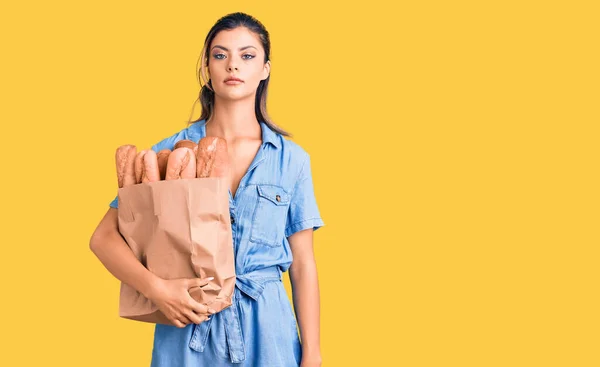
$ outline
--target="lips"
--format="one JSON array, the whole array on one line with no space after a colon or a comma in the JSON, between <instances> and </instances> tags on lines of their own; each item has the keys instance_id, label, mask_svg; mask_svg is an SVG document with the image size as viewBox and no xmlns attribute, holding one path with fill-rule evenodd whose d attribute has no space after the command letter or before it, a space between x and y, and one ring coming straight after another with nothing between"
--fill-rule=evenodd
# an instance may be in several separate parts
<instances>
[{"instance_id":1,"label":"lips","mask_svg":"<svg viewBox=\"0 0 600 367\"><path fill-rule=\"evenodd\" d=\"M229 78L228 77L225 81L225 83L235 81L239 82L243 82L244 81L238 78L232 77Z\"/></svg>"}]
</instances>

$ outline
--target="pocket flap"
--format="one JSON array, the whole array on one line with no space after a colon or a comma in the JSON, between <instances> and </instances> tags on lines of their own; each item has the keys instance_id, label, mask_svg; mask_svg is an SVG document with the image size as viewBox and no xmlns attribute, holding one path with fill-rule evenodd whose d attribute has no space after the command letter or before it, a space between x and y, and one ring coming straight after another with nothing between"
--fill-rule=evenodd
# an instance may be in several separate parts
<instances>
[{"instance_id":1,"label":"pocket flap","mask_svg":"<svg viewBox=\"0 0 600 367\"><path fill-rule=\"evenodd\" d=\"M273 185L258 185L258 192L260 196L269 200L277 205L285 205L289 203L290 198L288 193L284 191L281 187Z\"/></svg>"}]
</instances>

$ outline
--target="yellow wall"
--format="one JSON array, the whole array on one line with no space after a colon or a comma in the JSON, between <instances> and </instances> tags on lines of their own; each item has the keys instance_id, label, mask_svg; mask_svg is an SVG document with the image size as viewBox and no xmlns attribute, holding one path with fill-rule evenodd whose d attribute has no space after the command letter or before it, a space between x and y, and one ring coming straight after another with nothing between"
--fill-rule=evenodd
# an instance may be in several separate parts
<instances>
[{"instance_id":1,"label":"yellow wall","mask_svg":"<svg viewBox=\"0 0 600 367\"><path fill-rule=\"evenodd\" d=\"M398 5L381 0L352 5L347 2L194 2L105 1L40 1L3 4L0 11L3 163L2 226L0 264L2 322L0 366L148 366L150 359L153 326L118 318L118 280L112 277L88 248L89 238L117 191L113 154L117 146L130 143L146 147L184 127L199 89L194 70L206 32L219 17L233 11L246 11L264 22L272 36L272 70L268 104L271 116L311 154L316 195L326 226L314 234L321 289L323 366L599 366L598 165L598 7L582 1L547 2L413 1Z\"/></svg>"}]
</instances>

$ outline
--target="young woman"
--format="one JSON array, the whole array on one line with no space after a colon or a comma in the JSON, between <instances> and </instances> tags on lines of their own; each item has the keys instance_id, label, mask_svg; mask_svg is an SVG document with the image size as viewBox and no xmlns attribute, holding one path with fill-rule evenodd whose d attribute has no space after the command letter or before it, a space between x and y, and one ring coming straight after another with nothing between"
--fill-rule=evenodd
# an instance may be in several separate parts
<instances>
[{"instance_id":1,"label":"young woman","mask_svg":"<svg viewBox=\"0 0 600 367\"><path fill-rule=\"evenodd\" d=\"M199 98L202 106L202 115L180 131L152 146L152 150L172 149L177 141L184 139L197 141L206 136L219 136L227 141L231 164L229 199L237 280L232 305L227 312L216 312L208 319L195 313L206 312L206 307L194 301L188 293L190 287L206 284L207 279L162 279L149 272L134 256L118 231L118 199L114 199L90 240L90 247L102 263L116 278L131 285L156 304L176 326L156 324L152 355L152 367L185 366L221 366L312 367L321 365L320 340L319 288L313 249L313 231L324 225L314 196L310 156L297 144L283 137L291 135L277 127L267 116L266 99L271 67L269 33L259 21L245 13L232 13L218 20L206 37L201 58L200 77L209 81L202 86ZM282 272L288 271L291 279L295 316L281 280Z\"/></svg>"}]
</instances>

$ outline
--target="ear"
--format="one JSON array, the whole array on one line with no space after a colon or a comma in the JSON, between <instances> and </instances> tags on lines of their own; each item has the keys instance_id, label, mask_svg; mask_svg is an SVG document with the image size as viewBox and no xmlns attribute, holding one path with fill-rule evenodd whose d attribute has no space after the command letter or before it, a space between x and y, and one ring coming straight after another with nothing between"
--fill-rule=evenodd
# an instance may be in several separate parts
<instances>
[{"instance_id":1,"label":"ear","mask_svg":"<svg viewBox=\"0 0 600 367\"><path fill-rule=\"evenodd\" d=\"M263 68L263 76L261 80L265 80L269 76L270 72L271 64L270 60L266 62Z\"/></svg>"}]
</instances>

